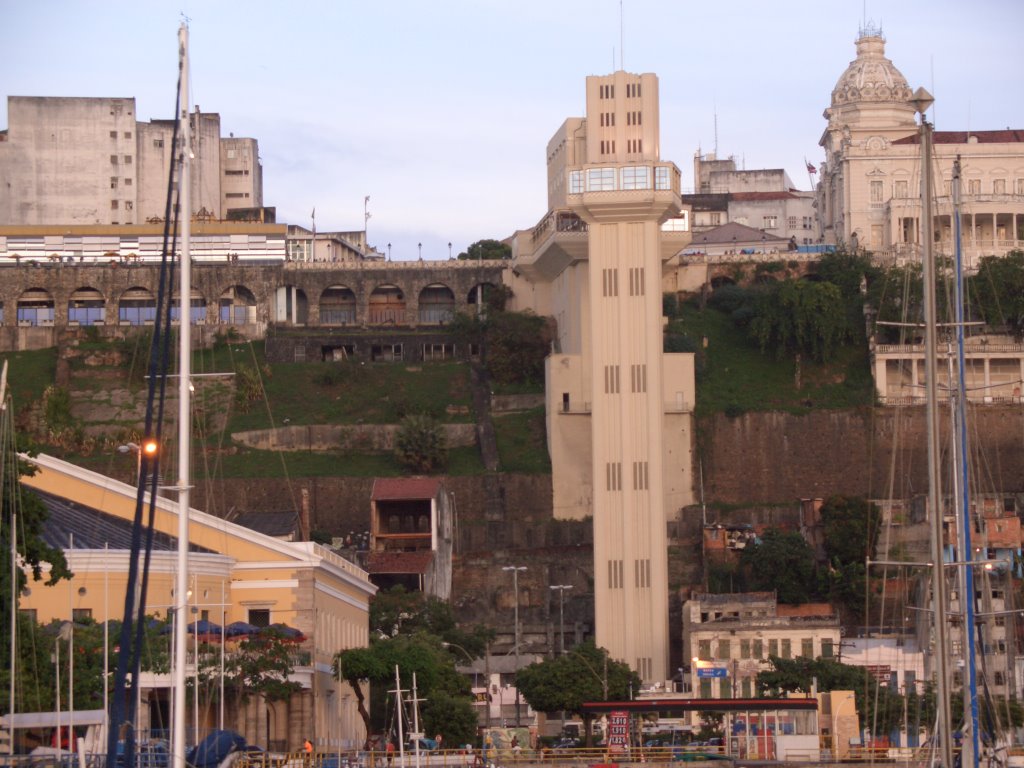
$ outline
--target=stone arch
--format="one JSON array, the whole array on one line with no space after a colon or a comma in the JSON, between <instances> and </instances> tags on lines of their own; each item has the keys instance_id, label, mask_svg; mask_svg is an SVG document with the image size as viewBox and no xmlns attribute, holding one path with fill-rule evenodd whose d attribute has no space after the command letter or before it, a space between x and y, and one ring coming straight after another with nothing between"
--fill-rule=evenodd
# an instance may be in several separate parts
<instances>
[{"instance_id":1,"label":"stone arch","mask_svg":"<svg viewBox=\"0 0 1024 768\"><path fill-rule=\"evenodd\" d=\"M208 308L206 299L200 291L195 288L191 289L190 304L190 325L197 325L205 324L207 321ZM171 305L171 315L172 323L180 322L180 318L181 296L180 291L176 291L172 294Z\"/></svg>"},{"instance_id":2,"label":"stone arch","mask_svg":"<svg viewBox=\"0 0 1024 768\"><path fill-rule=\"evenodd\" d=\"M255 324L257 320L257 303L254 294L245 286L236 284L229 287L223 291L218 301L218 319L221 324L236 325Z\"/></svg>"},{"instance_id":3,"label":"stone arch","mask_svg":"<svg viewBox=\"0 0 1024 768\"><path fill-rule=\"evenodd\" d=\"M46 290L42 288L31 288L24 291L18 299L16 313L18 325L36 326L41 325L53 325L54 317L54 301L52 295Z\"/></svg>"},{"instance_id":4,"label":"stone arch","mask_svg":"<svg viewBox=\"0 0 1024 768\"><path fill-rule=\"evenodd\" d=\"M493 283L484 281L474 284L467 294L466 300L467 304L474 306L479 304L485 306L493 294L498 288Z\"/></svg>"},{"instance_id":5,"label":"stone arch","mask_svg":"<svg viewBox=\"0 0 1024 768\"><path fill-rule=\"evenodd\" d=\"M441 283L433 283L424 287L420 292L418 299L418 322L424 324L443 324L451 321L455 311L455 294L448 286Z\"/></svg>"},{"instance_id":6,"label":"stone arch","mask_svg":"<svg viewBox=\"0 0 1024 768\"><path fill-rule=\"evenodd\" d=\"M86 286L77 289L69 296L67 310L69 324L76 323L81 326L100 325L105 323L106 301L102 293L97 289Z\"/></svg>"},{"instance_id":7,"label":"stone arch","mask_svg":"<svg viewBox=\"0 0 1024 768\"><path fill-rule=\"evenodd\" d=\"M354 291L349 287L342 285L331 285L322 291L319 302L320 325L347 325L356 323L357 313L357 300Z\"/></svg>"},{"instance_id":8,"label":"stone arch","mask_svg":"<svg viewBox=\"0 0 1024 768\"><path fill-rule=\"evenodd\" d=\"M123 292L118 302L118 323L136 326L141 325L153 324L156 317L156 300L153 294L148 288L141 286L132 286Z\"/></svg>"},{"instance_id":9,"label":"stone arch","mask_svg":"<svg viewBox=\"0 0 1024 768\"><path fill-rule=\"evenodd\" d=\"M396 284L382 284L375 288L369 297L369 304L368 323L377 325L390 324L404 324L405 318L406 302L404 292Z\"/></svg>"},{"instance_id":10,"label":"stone arch","mask_svg":"<svg viewBox=\"0 0 1024 768\"><path fill-rule=\"evenodd\" d=\"M274 292L272 314L275 322L297 325L304 325L308 323L309 315L309 304L307 296L304 290L294 285L279 286Z\"/></svg>"},{"instance_id":11,"label":"stone arch","mask_svg":"<svg viewBox=\"0 0 1024 768\"><path fill-rule=\"evenodd\" d=\"M736 285L736 282L733 278L726 275L717 275L711 279L711 288L714 290L727 285Z\"/></svg>"}]
</instances>

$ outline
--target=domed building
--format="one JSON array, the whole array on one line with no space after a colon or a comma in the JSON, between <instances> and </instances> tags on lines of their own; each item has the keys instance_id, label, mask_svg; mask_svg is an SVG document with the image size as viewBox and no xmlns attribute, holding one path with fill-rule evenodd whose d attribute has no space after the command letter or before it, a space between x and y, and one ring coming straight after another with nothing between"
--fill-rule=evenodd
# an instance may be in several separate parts
<instances>
[{"instance_id":1,"label":"domed building","mask_svg":"<svg viewBox=\"0 0 1024 768\"><path fill-rule=\"evenodd\" d=\"M856 42L856 56L837 81L824 117L829 122L819 142L826 153L816 197L824 242L867 249L879 256L914 256L920 239L920 149L915 111L909 102L914 89L885 53L885 38L879 28L863 28ZM963 170L963 250L968 270L984 255L999 254L1024 247L1024 130L935 131L936 167L936 230L940 250L952 250L951 187L953 160L961 155Z\"/></svg>"}]
</instances>

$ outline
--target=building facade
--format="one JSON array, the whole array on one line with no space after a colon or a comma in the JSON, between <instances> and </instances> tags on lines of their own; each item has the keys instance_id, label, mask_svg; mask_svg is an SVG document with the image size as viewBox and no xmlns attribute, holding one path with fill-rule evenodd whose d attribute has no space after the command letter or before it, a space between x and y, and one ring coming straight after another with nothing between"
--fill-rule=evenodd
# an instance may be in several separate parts
<instances>
[{"instance_id":1,"label":"building facade","mask_svg":"<svg viewBox=\"0 0 1024 768\"><path fill-rule=\"evenodd\" d=\"M248 742L279 751L298 751L307 737L324 750L357 748L366 738L353 690L332 675L334 655L347 648L366 647L369 640L369 603L376 590L365 571L318 544L280 540L193 509L190 513L189 581L196 620L205 618L220 627L239 621L259 626L282 623L300 632L290 678L302 688L287 701L264 701L260 696L231 700L225 722L243 734ZM84 530L53 543L64 549L73 578L50 586L29 580L30 588L18 605L42 623L88 618L99 622L122 617L130 558L129 550L106 543L116 522ZM39 472L22 482L72 510L87 509L129 525L134 517L136 488L42 454L32 459ZM147 604L150 613L166 617L172 602L178 555L173 551L155 551L150 569ZM145 729L168 723L170 676L148 672L141 681L144 688L139 727ZM158 501L154 525L158 538L177 541L177 505L161 497ZM203 701L197 716L203 729L216 728L216 708Z\"/></svg>"},{"instance_id":2,"label":"building facade","mask_svg":"<svg viewBox=\"0 0 1024 768\"><path fill-rule=\"evenodd\" d=\"M596 641L650 683L668 681L668 619L667 518L693 500L692 461L693 355L663 353L661 278L669 260L689 242L689 232L671 227L682 211L677 167L659 157L658 77L620 72L586 79L586 118L569 118L548 144L548 213L534 229L516 234L513 245L513 289L517 304L556 318L557 338L547 362L546 389L549 448L552 460L554 516L567 519L593 518Z\"/></svg>"},{"instance_id":3,"label":"building facade","mask_svg":"<svg viewBox=\"0 0 1024 768\"><path fill-rule=\"evenodd\" d=\"M12 97L8 97L8 128L0 134L0 212L0 225L83 225L140 224L166 217L166 201L173 146L174 120L138 121L134 98ZM193 135L192 214L212 221L228 218L229 211L263 207L263 180L256 139L221 136L219 114L201 113L197 107L191 118Z\"/></svg>"},{"instance_id":4,"label":"building facade","mask_svg":"<svg viewBox=\"0 0 1024 768\"><path fill-rule=\"evenodd\" d=\"M914 108L909 102L913 89L885 54L885 39L880 29L863 28L856 43L856 56L838 80L824 115L828 123L819 142L826 154L816 198L824 242L868 249L878 255L916 256L921 233L921 162ZM934 135L937 205L934 212L936 239L940 252L953 253L951 182L954 159L960 157L964 168L962 196L963 249L966 268L971 269L983 255L1001 255L1024 246L1024 130L936 131Z\"/></svg>"}]
</instances>

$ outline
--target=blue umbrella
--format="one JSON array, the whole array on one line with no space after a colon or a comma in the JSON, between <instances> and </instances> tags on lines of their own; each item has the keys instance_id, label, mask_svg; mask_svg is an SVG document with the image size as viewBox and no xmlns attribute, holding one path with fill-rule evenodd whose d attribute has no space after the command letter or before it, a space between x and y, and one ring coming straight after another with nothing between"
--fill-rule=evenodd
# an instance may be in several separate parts
<instances>
[{"instance_id":1,"label":"blue umbrella","mask_svg":"<svg viewBox=\"0 0 1024 768\"><path fill-rule=\"evenodd\" d=\"M190 634L208 635L221 634L221 626L204 619L190 623L187 629Z\"/></svg>"},{"instance_id":2,"label":"blue umbrella","mask_svg":"<svg viewBox=\"0 0 1024 768\"><path fill-rule=\"evenodd\" d=\"M279 636L286 640L300 642L305 639L303 633L299 630L282 623L275 623L261 630L261 634L275 635Z\"/></svg>"},{"instance_id":3,"label":"blue umbrella","mask_svg":"<svg viewBox=\"0 0 1024 768\"><path fill-rule=\"evenodd\" d=\"M251 636L259 633L260 628L247 622L241 621L236 621L226 626L225 631L225 635L229 638L247 636Z\"/></svg>"}]
</instances>

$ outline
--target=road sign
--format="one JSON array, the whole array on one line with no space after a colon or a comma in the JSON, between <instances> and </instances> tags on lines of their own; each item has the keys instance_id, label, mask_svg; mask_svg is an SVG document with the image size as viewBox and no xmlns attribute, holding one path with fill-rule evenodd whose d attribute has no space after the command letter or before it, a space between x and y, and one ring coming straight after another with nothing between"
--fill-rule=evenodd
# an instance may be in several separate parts
<instances>
[{"instance_id":1,"label":"road sign","mask_svg":"<svg viewBox=\"0 0 1024 768\"><path fill-rule=\"evenodd\" d=\"M697 667L697 678L723 678L728 677L728 673L726 667Z\"/></svg>"}]
</instances>

